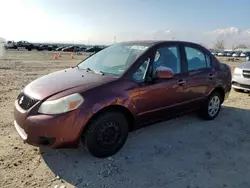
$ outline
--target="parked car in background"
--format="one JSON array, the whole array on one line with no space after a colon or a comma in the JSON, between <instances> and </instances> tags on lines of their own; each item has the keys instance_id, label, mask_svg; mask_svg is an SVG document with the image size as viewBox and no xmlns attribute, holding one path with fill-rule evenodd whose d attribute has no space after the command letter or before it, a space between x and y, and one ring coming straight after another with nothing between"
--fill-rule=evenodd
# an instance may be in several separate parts
<instances>
[{"instance_id":1,"label":"parked car in background","mask_svg":"<svg viewBox=\"0 0 250 188\"><path fill-rule=\"evenodd\" d=\"M216 51L218 50L210 49L209 50L211 53L212 54L216 56L218 52Z\"/></svg>"},{"instance_id":2,"label":"parked car in background","mask_svg":"<svg viewBox=\"0 0 250 188\"><path fill-rule=\"evenodd\" d=\"M219 53L217 52L213 51L215 52L211 52L213 56L214 54L215 56Z\"/></svg>"},{"instance_id":3,"label":"parked car in background","mask_svg":"<svg viewBox=\"0 0 250 188\"><path fill-rule=\"evenodd\" d=\"M248 61L249 62L244 62L242 63L234 69L234 71L232 81L232 89L233 87L235 91L250 91L250 62Z\"/></svg>"},{"instance_id":4,"label":"parked car in background","mask_svg":"<svg viewBox=\"0 0 250 188\"><path fill-rule=\"evenodd\" d=\"M245 52L246 57L245 55L246 58L246 61L250 61L250 52Z\"/></svg>"},{"instance_id":5,"label":"parked car in background","mask_svg":"<svg viewBox=\"0 0 250 188\"><path fill-rule=\"evenodd\" d=\"M51 44L52 50L52 51L56 51L56 50L58 47L58 45L53 44L52 46Z\"/></svg>"},{"instance_id":6,"label":"parked car in background","mask_svg":"<svg viewBox=\"0 0 250 188\"><path fill-rule=\"evenodd\" d=\"M65 52L76 52L77 51L79 47L77 46L70 46L63 48L62 51Z\"/></svg>"},{"instance_id":7,"label":"parked car in background","mask_svg":"<svg viewBox=\"0 0 250 188\"><path fill-rule=\"evenodd\" d=\"M247 56L247 52L242 52L240 55L240 57L246 57Z\"/></svg>"},{"instance_id":8,"label":"parked car in background","mask_svg":"<svg viewBox=\"0 0 250 188\"><path fill-rule=\"evenodd\" d=\"M233 53L231 50L230 52L226 52L225 56L230 57L234 54Z\"/></svg>"},{"instance_id":9,"label":"parked car in background","mask_svg":"<svg viewBox=\"0 0 250 188\"><path fill-rule=\"evenodd\" d=\"M45 51L43 50L48 51L52 51L53 49L53 47L45 44L41 44L43 45L39 45L38 50L41 51Z\"/></svg>"},{"instance_id":10,"label":"parked car in background","mask_svg":"<svg viewBox=\"0 0 250 188\"><path fill-rule=\"evenodd\" d=\"M240 57L241 52L240 54L240 52L236 52L232 54L232 57Z\"/></svg>"},{"instance_id":11,"label":"parked car in background","mask_svg":"<svg viewBox=\"0 0 250 188\"><path fill-rule=\"evenodd\" d=\"M231 87L231 70L229 66L222 63L205 48L198 44L184 41L132 41L113 44L87 58L74 67L52 73L39 78L29 83L17 97L14 109L14 125L21 138L27 143L35 146L55 148L74 147L81 141L90 153L97 157L105 157L113 155L121 149L126 141L129 131L133 131L143 125L191 111L197 110L201 117L207 120L213 120L219 114L222 104L228 97Z\"/></svg>"},{"instance_id":12,"label":"parked car in background","mask_svg":"<svg viewBox=\"0 0 250 188\"><path fill-rule=\"evenodd\" d=\"M92 52L96 53L102 50L104 48L102 48L98 46L93 46L88 48L84 51L87 52Z\"/></svg>"},{"instance_id":13,"label":"parked car in background","mask_svg":"<svg viewBox=\"0 0 250 188\"><path fill-rule=\"evenodd\" d=\"M16 43L17 49L25 49L29 51L32 51L30 50L35 49L35 46L33 44L26 41L19 41Z\"/></svg>"},{"instance_id":14,"label":"parked car in background","mask_svg":"<svg viewBox=\"0 0 250 188\"><path fill-rule=\"evenodd\" d=\"M16 43L13 41L7 41L5 45L5 49L17 49Z\"/></svg>"},{"instance_id":15,"label":"parked car in background","mask_svg":"<svg viewBox=\"0 0 250 188\"><path fill-rule=\"evenodd\" d=\"M221 51L217 53L217 56L225 56L227 54L223 51Z\"/></svg>"},{"instance_id":16,"label":"parked car in background","mask_svg":"<svg viewBox=\"0 0 250 188\"><path fill-rule=\"evenodd\" d=\"M65 46L61 46L61 47L56 48L56 51L61 51L64 47L65 49Z\"/></svg>"},{"instance_id":17,"label":"parked car in background","mask_svg":"<svg viewBox=\"0 0 250 188\"><path fill-rule=\"evenodd\" d=\"M86 48L87 47L82 47L84 46L78 48L79 53L80 52L85 52Z\"/></svg>"}]
</instances>

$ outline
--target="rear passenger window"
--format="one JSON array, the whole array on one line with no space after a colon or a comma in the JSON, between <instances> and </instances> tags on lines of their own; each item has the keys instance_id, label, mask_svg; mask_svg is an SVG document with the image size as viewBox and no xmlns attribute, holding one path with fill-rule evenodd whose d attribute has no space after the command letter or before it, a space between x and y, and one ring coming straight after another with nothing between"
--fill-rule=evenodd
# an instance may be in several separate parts
<instances>
[{"instance_id":1,"label":"rear passenger window","mask_svg":"<svg viewBox=\"0 0 250 188\"><path fill-rule=\"evenodd\" d=\"M210 62L210 58L206 56L205 55L203 52L197 49L189 47L185 47L186 56L187 56L188 69L189 71L194 70L205 68L209 67L209 65L207 65L207 62Z\"/></svg>"}]
</instances>

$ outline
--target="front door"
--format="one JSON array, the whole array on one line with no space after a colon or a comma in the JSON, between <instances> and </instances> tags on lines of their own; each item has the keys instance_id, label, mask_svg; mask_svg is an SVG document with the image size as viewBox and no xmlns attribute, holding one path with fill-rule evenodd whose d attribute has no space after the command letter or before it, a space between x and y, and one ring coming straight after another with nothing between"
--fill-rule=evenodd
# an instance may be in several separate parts
<instances>
[{"instance_id":1,"label":"front door","mask_svg":"<svg viewBox=\"0 0 250 188\"><path fill-rule=\"evenodd\" d=\"M140 83L140 91L139 98L137 102L137 109L138 111L137 118L142 121L151 121L161 119L170 116L179 112L181 108L179 108L185 100L185 96L186 88L185 82L186 74L181 72L181 64L180 49L178 45L174 46L162 46L156 49L155 53L153 56L153 60L149 61L150 65L142 64L141 66L147 67L149 72L148 76L152 78L153 81L148 82L144 81L145 82ZM174 73L174 77L170 79L155 79L154 74L157 67L164 66L172 69ZM142 69L140 67L138 71Z\"/></svg>"}]
</instances>

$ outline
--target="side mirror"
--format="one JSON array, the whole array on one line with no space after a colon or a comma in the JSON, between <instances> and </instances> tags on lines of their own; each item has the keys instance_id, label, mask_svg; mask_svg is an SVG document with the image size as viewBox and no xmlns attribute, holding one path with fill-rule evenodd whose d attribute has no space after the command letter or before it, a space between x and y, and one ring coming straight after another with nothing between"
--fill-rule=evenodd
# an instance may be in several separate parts
<instances>
[{"instance_id":1,"label":"side mirror","mask_svg":"<svg viewBox=\"0 0 250 188\"><path fill-rule=\"evenodd\" d=\"M173 70L170 68L162 66L159 66L156 70L155 74L155 78L160 79L168 79L173 78L174 74Z\"/></svg>"}]
</instances>

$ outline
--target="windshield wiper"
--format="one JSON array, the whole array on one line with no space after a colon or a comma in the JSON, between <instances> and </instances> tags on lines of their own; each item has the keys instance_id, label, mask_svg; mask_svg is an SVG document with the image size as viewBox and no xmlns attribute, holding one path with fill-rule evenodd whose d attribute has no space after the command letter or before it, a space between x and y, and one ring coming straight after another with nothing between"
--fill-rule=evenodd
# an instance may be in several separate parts
<instances>
[{"instance_id":1,"label":"windshield wiper","mask_svg":"<svg viewBox=\"0 0 250 188\"><path fill-rule=\"evenodd\" d=\"M93 70L89 68L82 68L82 70L91 71L93 72Z\"/></svg>"},{"instance_id":2,"label":"windshield wiper","mask_svg":"<svg viewBox=\"0 0 250 188\"><path fill-rule=\"evenodd\" d=\"M102 71L98 71L100 70L96 71L96 70L93 72L103 75L106 74Z\"/></svg>"},{"instance_id":3,"label":"windshield wiper","mask_svg":"<svg viewBox=\"0 0 250 188\"><path fill-rule=\"evenodd\" d=\"M102 71L97 70L93 70L88 67L89 68L85 68L83 69L89 71L99 74L103 75L106 74Z\"/></svg>"},{"instance_id":4,"label":"windshield wiper","mask_svg":"<svg viewBox=\"0 0 250 188\"><path fill-rule=\"evenodd\" d=\"M85 69L88 71L94 71L92 69L88 68Z\"/></svg>"}]
</instances>

